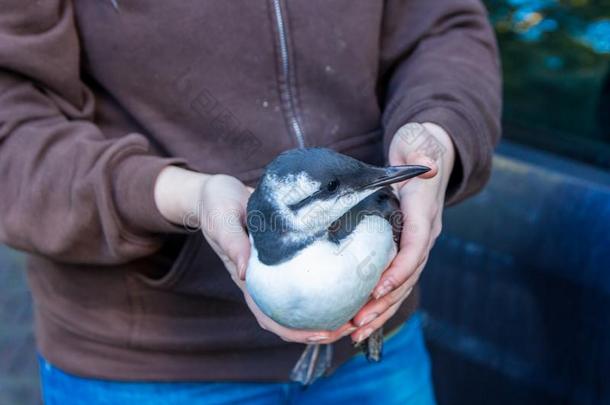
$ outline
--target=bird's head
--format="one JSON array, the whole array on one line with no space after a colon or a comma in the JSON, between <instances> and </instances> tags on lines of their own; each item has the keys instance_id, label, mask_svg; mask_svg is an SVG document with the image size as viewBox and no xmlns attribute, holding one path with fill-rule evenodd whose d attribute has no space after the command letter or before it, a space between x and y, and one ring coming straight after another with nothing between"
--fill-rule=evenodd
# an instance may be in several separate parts
<instances>
[{"instance_id":1,"label":"bird's head","mask_svg":"<svg viewBox=\"0 0 610 405\"><path fill-rule=\"evenodd\" d=\"M259 185L250 200L248 207L249 215L256 209L265 209L273 211L266 215L267 221L272 216L276 216L277 223L283 224L292 235L311 235L327 229L332 223L365 198L385 186L412 178L429 171L429 167L414 165L379 167L373 166L326 148L306 148L290 150L281 154L268 165Z\"/></svg>"}]
</instances>

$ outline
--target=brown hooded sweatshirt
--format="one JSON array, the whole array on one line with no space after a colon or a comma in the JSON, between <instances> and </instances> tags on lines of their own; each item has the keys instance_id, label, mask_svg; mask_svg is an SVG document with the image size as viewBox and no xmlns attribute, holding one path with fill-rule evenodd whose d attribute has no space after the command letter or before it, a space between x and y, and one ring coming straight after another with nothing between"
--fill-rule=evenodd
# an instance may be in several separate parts
<instances>
[{"instance_id":1,"label":"brown hooded sweatshirt","mask_svg":"<svg viewBox=\"0 0 610 405\"><path fill-rule=\"evenodd\" d=\"M123 380L285 380L304 346L286 343L260 328L244 303L242 295L199 232L190 233L166 221L154 206L153 189L157 174L168 164L180 164L201 172L230 174L254 186L265 164L282 151L299 146L325 146L371 163L381 164L391 136L406 122L434 122L445 128L455 143L458 157L448 192L448 203L454 203L480 190L489 175L492 149L499 136L500 82L495 40L479 0L192 0L174 1L118 0L118 10L110 0L0 0L0 241L29 254L28 276L35 303L38 346L43 356L62 369L78 375ZM335 368L354 353L348 338L335 344ZM396 326L410 316L417 302L413 295L389 323Z\"/></svg>"}]
</instances>

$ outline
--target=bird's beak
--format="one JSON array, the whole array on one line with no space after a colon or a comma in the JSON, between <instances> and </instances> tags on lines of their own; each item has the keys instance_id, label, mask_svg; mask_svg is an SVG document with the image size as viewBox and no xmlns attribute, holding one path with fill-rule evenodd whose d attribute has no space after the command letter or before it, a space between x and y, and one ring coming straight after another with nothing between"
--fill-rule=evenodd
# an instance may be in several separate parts
<instances>
[{"instance_id":1,"label":"bird's beak","mask_svg":"<svg viewBox=\"0 0 610 405\"><path fill-rule=\"evenodd\" d=\"M429 167L418 165L401 165L397 166L390 166L383 168L371 166L371 176L365 176L368 178L365 184L360 189L368 189L377 188L404 181L411 178L421 175L431 170Z\"/></svg>"}]
</instances>

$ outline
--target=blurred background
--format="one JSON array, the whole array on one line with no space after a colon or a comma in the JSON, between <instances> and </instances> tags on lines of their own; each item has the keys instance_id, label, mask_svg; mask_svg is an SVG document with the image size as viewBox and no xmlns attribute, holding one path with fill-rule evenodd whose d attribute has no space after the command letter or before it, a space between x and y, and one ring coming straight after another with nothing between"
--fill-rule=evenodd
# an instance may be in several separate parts
<instances>
[{"instance_id":1,"label":"blurred background","mask_svg":"<svg viewBox=\"0 0 610 405\"><path fill-rule=\"evenodd\" d=\"M427 340L433 359L438 404L610 404L610 0L485 0L501 46L505 85L504 138L495 158L491 183L479 196L446 211L443 231L423 277L423 307ZM39 403L36 359L31 323L31 302L24 278L22 255L0 245L0 405Z\"/></svg>"}]
</instances>

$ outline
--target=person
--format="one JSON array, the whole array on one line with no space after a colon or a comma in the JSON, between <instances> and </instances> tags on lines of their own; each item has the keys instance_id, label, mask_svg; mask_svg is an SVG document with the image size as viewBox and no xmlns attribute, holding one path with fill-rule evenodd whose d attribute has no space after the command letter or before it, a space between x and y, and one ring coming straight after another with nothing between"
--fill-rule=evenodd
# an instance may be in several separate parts
<instances>
[{"instance_id":1,"label":"person","mask_svg":"<svg viewBox=\"0 0 610 405\"><path fill-rule=\"evenodd\" d=\"M0 241L28 253L27 275L35 304L36 329L44 401L49 404L261 403L345 401L434 404L428 356L423 345L420 316L416 314L418 279L440 230L443 207L473 195L485 184L490 172L492 150L499 137L500 77L496 43L482 4L477 0L354 0L312 1L260 0L149 2L134 0L0 0ZM243 220L246 201L265 165L283 150L308 146L324 146L373 164L433 164L431 175L404 183L398 191L405 220L398 255L383 275L370 300L348 325L336 331L290 330L271 321L254 306L242 284L250 249ZM327 376L305 389L287 379L306 342L334 344L333 365ZM382 325L388 336L383 361L369 365L353 346Z\"/></svg>"}]
</instances>

